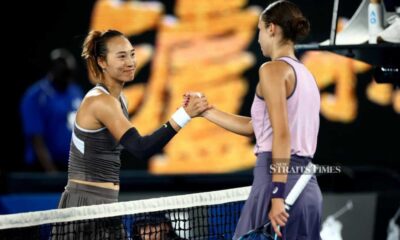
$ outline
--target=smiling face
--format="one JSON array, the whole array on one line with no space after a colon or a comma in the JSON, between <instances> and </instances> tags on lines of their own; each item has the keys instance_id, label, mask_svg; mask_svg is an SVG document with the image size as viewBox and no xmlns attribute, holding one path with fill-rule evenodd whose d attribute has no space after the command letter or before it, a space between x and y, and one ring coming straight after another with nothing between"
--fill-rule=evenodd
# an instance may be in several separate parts
<instances>
[{"instance_id":1,"label":"smiling face","mask_svg":"<svg viewBox=\"0 0 400 240\"><path fill-rule=\"evenodd\" d=\"M112 38L108 40L106 44L107 48L107 53L106 58L101 58L97 61L103 70L104 77L109 77L118 81L127 82L132 81L134 77L136 66L135 55L135 51L132 45L127 38L122 36L118 36Z\"/></svg>"}]
</instances>

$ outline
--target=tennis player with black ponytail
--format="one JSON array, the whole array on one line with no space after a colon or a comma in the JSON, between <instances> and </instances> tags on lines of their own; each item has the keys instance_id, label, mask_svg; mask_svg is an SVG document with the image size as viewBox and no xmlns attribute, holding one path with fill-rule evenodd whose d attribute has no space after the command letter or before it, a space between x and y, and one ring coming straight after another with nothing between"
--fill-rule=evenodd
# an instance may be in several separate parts
<instances>
[{"instance_id":1,"label":"tennis player with black ponytail","mask_svg":"<svg viewBox=\"0 0 400 240\"><path fill-rule=\"evenodd\" d=\"M59 204L59 208L109 203L117 202L119 190L120 156L121 149L125 148L138 158L145 159L162 149L191 118L198 116L209 107L205 97L193 96L189 103L179 109L172 115L171 119L150 135L141 136L128 119L127 104L122 94L122 90L125 83L133 80L136 68L135 57L135 50L127 38L120 32L113 30L103 32L91 31L84 41L82 56L86 60L90 76L99 83L86 94L77 112L70 149L70 153L68 173L68 182Z\"/></svg>"},{"instance_id":2,"label":"tennis player with black ponytail","mask_svg":"<svg viewBox=\"0 0 400 240\"><path fill-rule=\"evenodd\" d=\"M264 64L259 68L259 80L251 111L251 118L226 113L213 108L204 112L203 116L210 121L232 132L242 135L256 137L255 153L257 157L251 193L242 210L241 216L236 228L234 239L238 238L251 230L261 226L270 220L275 232L278 236L288 240L302 239L313 240L320 239L319 235L321 222L322 200L322 195L315 176L311 178L291 208L290 215L285 211L284 200L302 173L287 173L285 166L292 170L294 166L305 167L311 162L316 149L319 126L320 94L314 78L307 68L295 58L294 45L298 39L307 35L309 31L309 23L297 6L289 1L281 0L272 3L263 11L259 19L259 42L263 55L272 59Z\"/></svg>"}]
</instances>

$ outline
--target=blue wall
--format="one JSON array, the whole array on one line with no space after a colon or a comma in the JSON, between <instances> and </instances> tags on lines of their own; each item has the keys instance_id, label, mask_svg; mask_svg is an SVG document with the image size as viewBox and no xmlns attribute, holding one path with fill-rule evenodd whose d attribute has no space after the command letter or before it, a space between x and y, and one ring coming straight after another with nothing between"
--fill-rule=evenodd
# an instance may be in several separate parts
<instances>
[{"instance_id":1,"label":"blue wall","mask_svg":"<svg viewBox=\"0 0 400 240\"><path fill-rule=\"evenodd\" d=\"M4 195L0 196L0 214L6 214L26 212L33 211L37 211L53 209L57 208L58 202L60 198L61 194L59 193L55 194L55 193L48 194L44 193L45 194L12 194Z\"/></svg>"}]
</instances>

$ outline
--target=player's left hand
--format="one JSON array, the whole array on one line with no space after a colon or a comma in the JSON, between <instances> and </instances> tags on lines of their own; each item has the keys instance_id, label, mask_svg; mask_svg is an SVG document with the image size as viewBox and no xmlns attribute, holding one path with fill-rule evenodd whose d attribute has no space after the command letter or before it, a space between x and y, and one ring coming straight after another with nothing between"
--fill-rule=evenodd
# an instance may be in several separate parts
<instances>
[{"instance_id":1,"label":"player's left hand","mask_svg":"<svg viewBox=\"0 0 400 240\"><path fill-rule=\"evenodd\" d=\"M286 211L285 208L284 199L282 198L274 198L272 199L271 200L271 208L269 213L268 216L275 232L279 237L282 237L279 227L284 227L286 224L289 217L289 215Z\"/></svg>"}]
</instances>

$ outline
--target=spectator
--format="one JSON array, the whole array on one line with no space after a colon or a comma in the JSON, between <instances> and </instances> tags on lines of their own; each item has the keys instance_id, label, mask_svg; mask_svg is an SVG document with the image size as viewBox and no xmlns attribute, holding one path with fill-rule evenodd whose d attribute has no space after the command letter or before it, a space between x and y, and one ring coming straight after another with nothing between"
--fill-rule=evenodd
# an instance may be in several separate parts
<instances>
[{"instance_id":1,"label":"spectator","mask_svg":"<svg viewBox=\"0 0 400 240\"><path fill-rule=\"evenodd\" d=\"M38 82L29 87L23 96L21 103L21 112L24 136L25 138L25 163L28 170L52 172L67 170L69 153L69 144L71 140L74 118L83 96L83 91L77 85L73 83L73 78L76 65L76 61L72 54L64 49L54 49L50 55L51 64L48 74Z\"/></svg>"}]
</instances>

